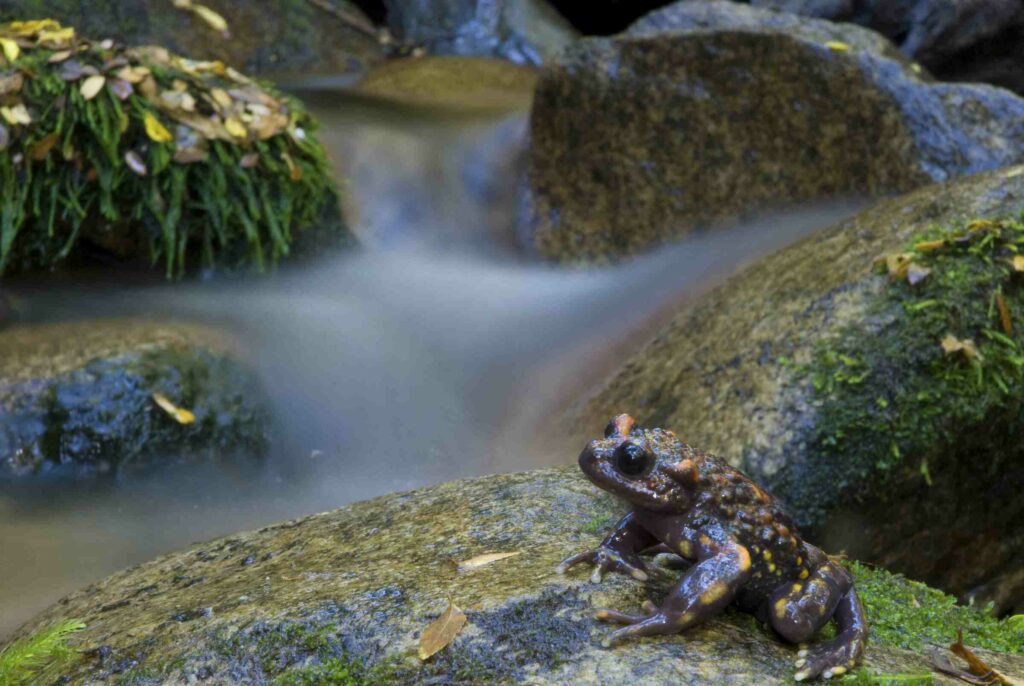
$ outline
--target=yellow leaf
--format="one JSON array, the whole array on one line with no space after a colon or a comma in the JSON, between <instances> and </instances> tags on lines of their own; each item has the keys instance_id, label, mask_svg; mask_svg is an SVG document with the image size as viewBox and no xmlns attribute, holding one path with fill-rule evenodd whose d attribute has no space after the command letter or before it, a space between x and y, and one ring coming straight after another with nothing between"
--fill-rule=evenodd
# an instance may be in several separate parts
<instances>
[{"instance_id":1,"label":"yellow leaf","mask_svg":"<svg viewBox=\"0 0 1024 686\"><path fill-rule=\"evenodd\" d=\"M12 63L17 60L20 54L20 48L16 42L8 38L0 38L0 48L8 62Z\"/></svg>"},{"instance_id":2,"label":"yellow leaf","mask_svg":"<svg viewBox=\"0 0 1024 686\"><path fill-rule=\"evenodd\" d=\"M195 417L192 412L178 407L165 396L159 393L153 393L152 397L156 404L179 423L183 425L189 425L195 422Z\"/></svg>"},{"instance_id":3,"label":"yellow leaf","mask_svg":"<svg viewBox=\"0 0 1024 686\"><path fill-rule=\"evenodd\" d=\"M63 51L54 52L47 60L48 63L51 64L59 63L67 59L71 56L72 52L71 50L61 50Z\"/></svg>"},{"instance_id":4,"label":"yellow leaf","mask_svg":"<svg viewBox=\"0 0 1024 686\"><path fill-rule=\"evenodd\" d=\"M846 52L850 51L851 47L849 44L839 41L829 41L824 44L828 49L834 52Z\"/></svg>"},{"instance_id":5,"label":"yellow leaf","mask_svg":"<svg viewBox=\"0 0 1024 686\"><path fill-rule=\"evenodd\" d=\"M881 256L874 261L876 265L884 266L891 280L896 281L902 280L906 278L914 256L911 252L902 254L893 254Z\"/></svg>"},{"instance_id":6,"label":"yellow leaf","mask_svg":"<svg viewBox=\"0 0 1024 686\"><path fill-rule=\"evenodd\" d=\"M500 560L520 555L522 553L518 552L495 553L491 553L480 555L458 563L458 568L463 571L474 569L488 565Z\"/></svg>"},{"instance_id":7,"label":"yellow leaf","mask_svg":"<svg viewBox=\"0 0 1024 686\"><path fill-rule=\"evenodd\" d=\"M294 161L290 155L286 152L282 152L281 156L289 171L289 176L291 181L296 182L300 181L303 175L302 170Z\"/></svg>"},{"instance_id":8,"label":"yellow leaf","mask_svg":"<svg viewBox=\"0 0 1024 686\"><path fill-rule=\"evenodd\" d=\"M237 138L245 138L248 134L248 133L244 125L235 117L228 117L224 123L226 130L233 136Z\"/></svg>"},{"instance_id":9,"label":"yellow leaf","mask_svg":"<svg viewBox=\"0 0 1024 686\"><path fill-rule=\"evenodd\" d=\"M983 356L977 348L973 340L968 339L960 340L951 334L947 334L940 343L943 350L948 356L957 353L961 353L968 359L973 359L984 360Z\"/></svg>"},{"instance_id":10,"label":"yellow leaf","mask_svg":"<svg viewBox=\"0 0 1024 686\"><path fill-rule=\"evenodd\" d=\"M146 113L144 119L144 126L148 137L153 141L159 143L170 142L174 139L171 134L152 113Z\"/></svg>"},{"instance_id":11,"label":"yellow leaf","mask_svg":"<svg viewBox=\"0 0 1024 686\"><path fill-rule=\"evenodd\" d=\"M59 134L56 132L52 132L35 144L30 152L31 159L38 161L45 159L59 140Z\"/></svg>"},{"instance_id":12,"label":"yellow leaf","mask_svg":"<svg viewBox=\"0 0 1024 686\"><path fill-rule=\"evenodd\" d=\"M11 107L4 106L0 107L0 115L10 124L15 125L20 124L25 125L30 124L32 120L30 115L24 104L18 104Z\"/></svg>"},{"instance_id":13,"label":"yellow leaf","mask_svg":"<svg viewBox=\"0 0 1024 686\"><path fill-rule=\"evenodd\" d=\"M918 252L929 252L941 249L946 246L947 242L943 239L938 240L926 241L915 244L914 249Z\"/></svg>"},{"instance_id":14,"label":"yellow leaf","mask_svg":"<svg viewBox=\"0 0 1024 686\"><path fill-rule=\"evenodd\" d=\"M89 77L83 82L80 91L83 98L88 101L94 98L100 91L106 82L106 77L97 74Z\"/></svg>"},{"instance_id":15,"label":"yellow leaf","mask_svg":"<svg viewBox=\"0 0 1024 686\"><path fill-rule=\"evenodd\" d=\"M1012 260L1012 267L1015 272L1024 272L1024 255L1015 255Z\"/></svg>"},{"instance_id":16,"label":"yellow leaf","mask_svg":"<svg viewBox=\"0 0 1024 686\"><path fill-rule=\"evenodd\" d=\"M466 615L449 599L447 609L439 618L429 624L424 630L419 642L418 655L421 660L425 660L450 644L463 628L467 620Z\"/></svg>"},{"instance_id":17,"label":"yellow leaf","mask_svg":"<svg viewBox=\"0 0 1024 686\"><path fill-rule=\"evenodd\" d=\"M39 31L37 42L44 47L61 48L65 48L74 40L75 32L72 27L65 28Z\"/></svg>"},{"instance_id":18,"label":"yellow leaf","mask_svg":"<svg viewBox=\"0 0 1024 686\"><path fill-rule=\"evenodd\" d=\"M222 108L227 109L231 107L233 103L233 101L229 95L225 90L218 88L214 88L210 90L210 95L216 104Z\"/></svg>"},{"instance_id":19,"label":"yellow leaf","mask_svg":"<svg viewBox=\"0 0 1024 686\"><path fill-rule=\"evenodd\" d=\"M43 31L52 30L60 30L61 26L58 22L52 19L45 19L41 20L21 21L10 22L4 26L5 32L18 37L26 37L33 36Z\"/></svg>"},{"instance_id":20,"label":"yellow leaf","mask_svg":"<svg viewBox=\"0 0 1024 686\"><path fill-rule=\"evenodd\" d=\"M194 13L208 25L215 30L223 34L228 31L228 25L225 19L219 14L205 5L197 4L193 4L190 10Z\"/></svg>"}]
</instances>

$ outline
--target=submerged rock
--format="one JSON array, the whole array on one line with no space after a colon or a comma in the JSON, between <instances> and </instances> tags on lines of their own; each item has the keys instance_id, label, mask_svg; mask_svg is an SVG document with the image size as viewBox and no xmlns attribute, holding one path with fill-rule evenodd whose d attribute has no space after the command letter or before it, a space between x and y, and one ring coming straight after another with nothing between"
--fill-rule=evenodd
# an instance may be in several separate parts
<instances>
[{"instance_id":1,"label":"submerged rock","mask_svg":"<svg viewBox=\"0 0 1024 686\"><path fill-rule=\"evenodd\" d=\"M362 73L383 58L384 52L372 23L353 1L347 0L312 1L308 0L203 0L202 4L219 14L227 23L227 36L192 12L178 9L168 0L95 0L85 3L78 0L3 0L0 4L0 22L48 17L77 28L85 35L139 45L159 45L197 59L220 60L238 69L261 75L317 70L326 73Z\"/></svg>"},{"instance_id":2,"label":"submerged rock","mask_svg":"<svg viewBox=\"0 0 1024 686\"><path fill-rule=\"evenodd\" d=\"M533 239L537 250L548 257L572 261L615 258L637 252L690 231L770 206L844 195L882 195L1009 164L1024 158L1024 100L990 86L938 84L915 71L889 42L869 30L723 2L682 2L644 17L620 38L580 40L544 70L536 91L531 122L530 172Z\"/></svg>"},{"instance_id":3,"label":"submerged rock","mask_svg":"<svg viewBox=\"0 0 1024 686\"><path fill-rule=\"evenodd\" d=\"M964 228L971 219L1018 218L1024 210L1024 167L1018 166L924 189L880 204L822 234L760 261L676 316L647 346L632 356L574 416L575 436L591 435L614 414L629 411L647 425L671 428L688 442L733 461L764 481L825 544L980 602L998 601L997 611L1024 610L1024 586L1018 569L1024 546L1019 523L1024 515L1024 455L1018 438L1024 427L1020 350L1024 349L1024 292L1011 260L1013 242L1024 236L1024 224L977 224ZM895 278L876 273L875 259L886 254Z\"/></svg>"},{"instance_id":4,"label":"submerged rock","mask_svg":"<svg viewBox=\"0 0 1024 686\"><path fill-rule=\"evenodd\" d=\"M634 608L651 592L656 599L669 588L678 572L658 573L651 587L613 575L598 586L584 573L557 576L553 567L566 555L595 545L621 509L571 467L471 480L362 502L334 511L211 542L118 573L62 600L21 630L24 635L71 616L89 625L77 646L87 653L63 675L67 684L172 684L205 680L220 684L541 684L791 683L796 647L783 644L748 616L733 612L684 634L631 642L611 650L599 647L608 627L592 619L599 607ZM925 644L950 642L958 625L971 645L999 650L1020 646L1023 634L972 609L951 607L949 599L924 586L853 565L873 629L865 664L872 673L928 673ZM468 615L468 623L452 644L424 663L414 657L423 628L446 609L448 596ZM982 652L983 658L1012 678L1024 676L1024 656ZM488 553L514 553L509 557L470 569L458 563ZM44 675L47 684L62 675L51 672Z\"/></svg>"},{"instance_id":5,"label":"submerged rock","mask_svg":"<svg viewBox=\"0 0 1024 686\"><path fill-rule=\"evenodd\" d=\"M150 323L128 320L110 320L58 325L14 325L0 332L0 477L57 475L85 476L187 461L260 456L267 445L269 420L260 386L252 371L235 359L229 342L223 336L199 327ZM193 416L178 421L154 398L158 394Z\"/></svg>"},{"instance_id":6,"label":"submerged rock","mask_svg":"<svg viewBox=\"0 0 1024 686\"><path fill-rule=\"evenodd\" d=\"M399 41L423 47L429 54L500 57L522 64L540 65L577 37L576 32L545 0L518 0L514 2L469 0L385 0L388 11L388 21L391 31Z\"/></svg>"}]
</instances>

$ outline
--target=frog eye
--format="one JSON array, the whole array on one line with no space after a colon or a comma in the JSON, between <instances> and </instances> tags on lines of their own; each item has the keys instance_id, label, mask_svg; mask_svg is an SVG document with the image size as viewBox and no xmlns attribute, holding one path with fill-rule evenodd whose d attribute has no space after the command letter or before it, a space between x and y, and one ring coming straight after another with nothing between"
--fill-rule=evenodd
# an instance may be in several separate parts
<instances>
[{"instance_id":1,"label":"frog eye","mask_svg":"<svg viewBox=\"0 0 1024 686\"><path fill-rule=\"evenodd\" d=\"M620 445L615 451L614 455L615 465L619 472L628 477L637 477L647 472L653 461L653 456L643 447L634 443L627 442Z\"/></svg>"}]
</instances>

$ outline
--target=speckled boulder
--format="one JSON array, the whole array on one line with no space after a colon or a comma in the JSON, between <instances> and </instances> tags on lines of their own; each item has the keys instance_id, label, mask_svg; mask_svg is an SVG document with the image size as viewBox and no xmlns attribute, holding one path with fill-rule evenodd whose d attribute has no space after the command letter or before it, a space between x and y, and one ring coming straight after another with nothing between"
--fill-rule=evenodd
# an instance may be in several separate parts
<instances>
[{"instance_id":1,"label":"speckled boulder","mask_svg":"<svg viewBox=\"0 0 1024 686\"><path fill-rule=\"evenodd\" d=\"M383 0L388 9L388 24L396 38L405 43L423 47L429 54L500 57L521 64L539 65L577 37L576 31L544 0L489 1L475 0Z\"/></svg>"},{"instance_id":2,"label":"speckled boulder","mask_svg":"<svg viewBox=\"0 0 1024 686\"><path fill-rule=\"evenodd\" d=\"M1001 282L995 273L1008 265L1000 259L976 269L970 250L951 247L918 286L891 280L872 266L878 255L906 252L908 242L925 231L952 229L974 218L1019 217L1024 207L1024 167L1018 166L912 192L882 203L829 230L757 263L679 314L646 345L624 363L583 407L571 411L574 441L597 432L612 414L628 411L646 424L674 429L687 441L742 466L787 501L803 526L812 526L825 544L979 601L995 601L999 611L1024 610L1024 582L1018 568L1024 549L1024 501L1012 495L1024 487L1024 455L1020 449L1022 385L1012 381L1001 391L993 374L1002 352L977 365L943 353L940 341L946 332L977 340L982 355L1004 329L994 299ZM1009 276L1002 298L1012 325L1023 305L1016 276ZM951 270L964 278L964 292L932 297L927 291ZM964 374L972 385L950 389L942 385Z\"/></svg>"},{"instance_id":3,"label":"speckled boulder","mask_svg":"<svg viewBox=\"0 0 1024 686\"><path fill-rule=\"evenodd\" d=\"M127 44L157 44L195 59L218 59L250 74L295 73L313 70L331 74L346 73L361 74L385 56L372 22L361 11L356 3L345 0L314 2L307 0L204 0L203 4L220 14L227 22L230 35L225 37L193 13L178 9L168 0L0 0L0 21L52 18L68 26L73 26L83 35L115 39Z\"/></svg>"},{"instance_id":4,"label":"speckled boulder","mask_svg":"<svg viewBox=\"0 0 1024 686\"><path fill-rule=\"evenodd\" d=\"M916 73L888 41L867 30L725 2L682 2L641 19L623 37L581 40L545 69L538 85L532 113L530 163L532 237L537 250L547 257L569 261L603 260L637 252L706 225L729 220L761 208L840 195L878 196L1005 165L1024 158L1024 99L989 86L937 84Z\"/></svg>"},{"instance_id":5,"label":"speckled boulder","mask_svg":"<svg viewBox=\"0 0 1024 686\"><path fill-rule=\"evenodd\" d=\"M330 512L207 543L118 573L62 600L21 630L26 634L66 617L81 618L89 627L77 645L87 653L64 673L65 684L130 684L134 686L183 683L396 685L431 684L602 684L791 684L796 648L782 644L748 616L732 612L686 634L633 642L610 651L599 646L607 627L592 619L596 607L636 607L649 592L661 596L678 572L658 573L652 589L625 578L608 578L601 586L588 582L589 574L556 575L554 565L568 554L595 545L621 508L570 467L464 481L359 503ZM858 581L876 632L867 654L867 666L873 673L928 672L922 651L927 642L945 643L957 625L967 626L968 640L997 647L1024 636L970 609L953 607L928 588L858 567ZM467 612L469 622L452 645L424 663L414 657L420 634L446 607L448 597ZM1009 676L1024 676L1024 656L982 653ZM461 569L458 562L500 551L516 555L483 566ZM61 675L52 671L39 677L48 684Z\"/></svg>"},{"instance_id":6,"label":"speckled boulder","mask_svg":"<svg viewBox=\"0 0 1024 686\"><path fill-rule=\"evenodd\" d=\"M184 461L259 456L265 448L270 430L265 400L253 371L237 359L226 336L201 327L127 320L107 320L55 325L14 324L0 332L0 478L54 475L81 477ZM177 406L192 412L194 421L182 424L157 405L153 394L161 394Z\"/></svg>"}]
</instances>

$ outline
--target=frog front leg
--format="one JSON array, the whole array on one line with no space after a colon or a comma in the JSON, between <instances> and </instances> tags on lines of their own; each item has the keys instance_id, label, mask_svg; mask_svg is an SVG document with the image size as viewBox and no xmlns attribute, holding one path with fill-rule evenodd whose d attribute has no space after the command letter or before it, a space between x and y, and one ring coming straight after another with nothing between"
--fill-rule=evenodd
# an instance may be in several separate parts
<instances>
[{"instance_id":1,"label":"frog front leg","mask_svg":"<svg viewBox=\"0 0 1024 686\"><path fill-rule=\"evenodd\" d=\"M596 616L599 620L629 625L612 633L602 642L607 647L626 637L678 633L703 622L722 611L734 598L750 577L751 562L749 553L745 547L730 539L718 544L707 536L698 536L694 544L698 562L683 575L676 587L659 608L648 602L643 605L647 616L630 615L610 610L600 610Z\"/></svg>"},{"instance_id":2,"label":"frog front leg","mask_svg":"<svg viewBox=\"0 0 1024 686\"><path fill-rule=\"evenodd\" d=\"M556 573L563 574L575 565L585 562L595 565L591 580L598 584L605 572L616 572L630 576L636 580L645 581L648 577L645 566L639 556L640 552L657 543L657 539L637 521L634 513L630 512L621 519L603 541L597 549L582 552L563 560L556 569Z\"/></svg>"}]
</instances>

